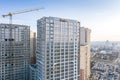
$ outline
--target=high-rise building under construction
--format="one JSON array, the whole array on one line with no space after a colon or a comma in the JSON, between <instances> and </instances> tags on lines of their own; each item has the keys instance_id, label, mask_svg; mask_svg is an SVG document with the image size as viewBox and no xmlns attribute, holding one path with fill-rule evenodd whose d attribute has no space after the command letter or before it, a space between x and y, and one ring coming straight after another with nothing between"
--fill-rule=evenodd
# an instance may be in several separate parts
<instances>
[{"instance_id":1,"label":"high-rise building under construction","mask_svg":"<svg viewBox=\"0 0 120 80\"><path fill-rule=\"evenodd\" d=\"M28 26L23 25L7 24L0 24L0 80L29 80L28 77L29 72L28 68L29 70L30 56L30 27Z\"/></svg>"},{"instance_id":2,"label":"high-rise building under construction","mask_svg":"<svg viewBox=\"0 0 120 80\"><path fill-rule=\"evenodd\" d=\"M53 17L43 17L37 21L37 49L36 54L37 60L36 65L37 63L37 80L78 80L79 76L80 76L79 73L80 68L79 65L80 61L79 56L79 46L80 38L79 40L80 22L78 21L69 19L65 19Z\"/></svg>"}]
</instances>

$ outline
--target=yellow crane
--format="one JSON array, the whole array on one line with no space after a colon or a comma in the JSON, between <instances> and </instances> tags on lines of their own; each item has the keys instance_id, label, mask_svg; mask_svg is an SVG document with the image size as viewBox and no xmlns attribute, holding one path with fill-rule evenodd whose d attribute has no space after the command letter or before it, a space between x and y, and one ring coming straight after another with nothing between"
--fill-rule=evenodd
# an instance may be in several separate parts
<instances>
[{"instance_id":1,"label":"yellow crane","mask_svg":"<svg viewBox=\"0 0 120 80\"><path fill-rule=\"evenodd\" d=\"M29 9L20 11L12 12L10 12L7 14L1 16L4 17L4 18L9 16L9 23L12 24L12 16L18 14L29 12L34 11L38 11L42 9L44 9L44 7L40 7L42 8Z\"/></svg>"}]
</instances>

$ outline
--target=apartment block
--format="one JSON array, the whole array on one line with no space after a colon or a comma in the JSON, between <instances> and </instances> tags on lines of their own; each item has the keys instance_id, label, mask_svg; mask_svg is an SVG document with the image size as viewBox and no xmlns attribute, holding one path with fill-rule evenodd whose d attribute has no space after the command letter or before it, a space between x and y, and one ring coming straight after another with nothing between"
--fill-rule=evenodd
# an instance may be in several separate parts
<instances>
[{"instance_id":1,"label":"apartment block","mask_svg":"<svg viewBox=\"0 0 120 80\"><path fill-rule=\"evenodd\" d=\"M80 57L79 55L80 59L80 80L89 80L90 72L90 36L91 30L87 28L81 27L80 30Z\"/></svg>"},{"instance_id":2,"label":"apartment block","mask_svg":"<svg viewBox=\"0 0 120 80\"><path fill-rule=\"evenodd\" d=\"M30 76L29 80L36 80L36 64L32 64L28 67L30 67Z\"/></svg>"},{"instance_id":3,"label":"apartment block","mask_svg":"<svg viewBox=\"0 0 120 80\"><path fill-rule=\"evenodd\" d=\"M80 75L79 76L80 61L79 56L78 58L80 51L79 53L80 41L80 22L75 20L59 18L55 17L43 17L37 21L37 45L36 56L37 60L36 63L37 67L36 72L37 79L35 80L78 80Z\"/></svg>"},{"instance_id":4,"label":"apartment block","mask_svg":"<svg viewBox=\"0 0 120 80\"><path fill-rule=\"evenodd\" d=\"M29 75L29 71L30 57L30 27L25 25L9 24L0 24L0 80L30 80L28 79Z\"/></svg>"}]
</instances>

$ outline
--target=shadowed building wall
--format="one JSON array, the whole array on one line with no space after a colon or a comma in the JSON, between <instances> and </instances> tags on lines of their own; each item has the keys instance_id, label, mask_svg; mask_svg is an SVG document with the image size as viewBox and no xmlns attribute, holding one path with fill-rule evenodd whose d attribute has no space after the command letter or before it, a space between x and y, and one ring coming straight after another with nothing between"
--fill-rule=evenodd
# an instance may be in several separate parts
<instances>
[{"instance_id":1,"label":"shadowed building wall","mask_svg":"<svg viewBox=\"0 0 120 80\"><path fill-rule=\"evenodd\" d=\"M28 26L23 25L9 24L0 24L0 80L30 80L28 79L29 75L29 71L30 57L30 27Z\"/></svg>"}]
</instances>

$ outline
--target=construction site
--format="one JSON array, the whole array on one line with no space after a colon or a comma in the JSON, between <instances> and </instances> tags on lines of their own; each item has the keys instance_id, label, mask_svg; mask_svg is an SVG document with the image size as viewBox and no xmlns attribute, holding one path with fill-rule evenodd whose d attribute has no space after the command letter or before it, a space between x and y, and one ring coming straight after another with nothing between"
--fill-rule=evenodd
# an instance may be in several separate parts
<instances>
[{"instance_id":1,"label":"construction site","mask_svg":"<svg viewBox=\"0 0 120 80\"><path fill-rule=\"evenodd\" d=\"M7 24L0 24L0 53L1 51L0 60L0 70L1 68L0 76L0 80L28 80L28 69L30 61L29 59L30 55L29 56L30 50L30 27L28 26L23 25Z\"/></svg>"},{"instance_id":2,"label":"construction site","mask_svg":"<svg viewBox=\"0 0 120 80\"><path fill-rule=\"evenodd\" d=\"M0 60L0 80L29 80L29 73L30 57L30 26L14 24L12 24L12 19L13 15L24 13L30 12L33 11L37 11L41 9L44 9L42 8L38 8L34 9L29 9L20 11L12 12L7 13L9 14L2 15L4 18L9 17L9 24L3 24L5 23L0 24L0 53L1 51Z\"/></svg>"}]
</instances>

